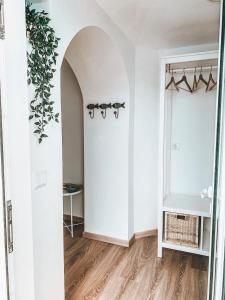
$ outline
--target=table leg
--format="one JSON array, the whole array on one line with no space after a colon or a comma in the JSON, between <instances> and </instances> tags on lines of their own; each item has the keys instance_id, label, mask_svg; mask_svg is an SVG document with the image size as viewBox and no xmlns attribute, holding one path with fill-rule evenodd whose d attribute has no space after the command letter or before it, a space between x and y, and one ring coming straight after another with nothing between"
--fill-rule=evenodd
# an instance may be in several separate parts
<instances>
[{"instance_id":1,"label":"table leg","mask_svg":"<svg viewBox=\"0 0 225 300\"><path fill-rule=\"evenodd\" d=\"M71 233L73 239L73 234L74 236L73 231L73 201L72 197L73 197L71 194L70 198L70 202L71 214Z\"/></svg>"}]
</instances>

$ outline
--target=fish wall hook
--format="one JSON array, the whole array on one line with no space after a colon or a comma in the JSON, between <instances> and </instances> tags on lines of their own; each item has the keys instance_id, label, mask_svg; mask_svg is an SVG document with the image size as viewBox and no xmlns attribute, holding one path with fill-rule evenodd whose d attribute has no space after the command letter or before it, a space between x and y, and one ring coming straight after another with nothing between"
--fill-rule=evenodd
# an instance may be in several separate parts
<instances>
[{"instance_id":1,"label":"fish wall hook","mask_svg":"<svg viewBox=\"0 0 225 300\"><path fill-rule=\"evenodd\" d=\"M112 103L93 104L89 104L88 103L87 108L89 111L90 118L93 119L95 116L95 109L99 109L101 110L101 114L103 119L106 119L107 115L107 109L114 109L114 112L113 112L116 119L120 118L119 117L119 111L121 108L125 109L125 102L121 103L117 102L112 104Z\"/></svg>"},{"instance_id":2,"label":"fish wall hook","mask_svg":"<svg viewBox=\"0 0 225 300\"><path fill-rule=\"evenodd\" d=\"M125 102L121 103L115 103L111 106L115 109L114 114L116 119L120 118L119 117L119 110L120 108L124 108L125 110Z\"/></svg>"},{"instance_id":3,"label":"fish wall hook","mask_svg":"<svg viewBox=\"0 0 225 300\"><path fill-rule=\"evenodd\" d=\"M88 107L87 108L89 111L90 118L93 119L95 115L95 109L98 109L99 108L99 104L90 104L86 106Z\"/></svg>"},{"instance_id":4,"label":"fish wall hook","mask_svg":"<svg viewBox=\"0 0 225 300\"><path fill-rule=\"evenodd\" d=\"M99 107L101 109L101 113L104 120L105 119L107 115L107 111L106 113L107 109L111 108L110 109L112 108L112 104L110 102L109 104L103 103L104 104L100 104Z\"/></svg>"}]
</instances>

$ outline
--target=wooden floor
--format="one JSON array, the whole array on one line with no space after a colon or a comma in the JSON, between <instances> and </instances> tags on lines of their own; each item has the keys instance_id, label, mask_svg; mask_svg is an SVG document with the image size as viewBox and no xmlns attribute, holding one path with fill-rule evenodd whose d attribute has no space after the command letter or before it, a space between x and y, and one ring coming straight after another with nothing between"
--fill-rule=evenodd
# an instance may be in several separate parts
<instances>
[{"instance_id":1,"label":"wooden floor","mask_svg":"<svg viewBox=\"0 0 225 300\"><path fill-rule=\"evenodd\" d=\"M103 300L184 300L205 300L207 291L207 258L183 253L170 250L166 250L162 260L156 257L156 251L157 241L155 237L144 238L136 241L130 249L126 248L86 239L81 237L83 229L81 225L77 230L73 240L65 229L65 278L66 300L79 300L83 299L88 300L96 299Z\"/></svg>"}]
</instances>

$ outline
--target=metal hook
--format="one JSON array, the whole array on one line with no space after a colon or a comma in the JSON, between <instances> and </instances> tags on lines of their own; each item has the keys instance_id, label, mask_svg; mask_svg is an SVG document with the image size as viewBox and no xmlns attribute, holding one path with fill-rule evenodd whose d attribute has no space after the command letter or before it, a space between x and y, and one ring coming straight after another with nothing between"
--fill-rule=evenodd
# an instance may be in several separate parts
<instances>
[{"instance_id":1,"label":"metal hook","mask_svg":"<svg viewBox=\"0 0 225 300\"><path fill-rule=\"evenodd\" d=\"M94 110L90 111L89 112L90 118L93 119L94 117Z\"/></svg>"},{"instance_id":2,"label":"metal hook","mask_svg":"<svg viewBox=\"0 0 225 300\"><path fill-rule=\"evenodd\" d=\"M121 103L117 102L118 103L115 103L111 106L115 109L114 114L116 119L118 119L119 115L119 109L124 108L125 110L125 102Z\"/></svg>"},{"instance_id":3,"label":"metal hook","mask_svg":"<svg viewBox=\"0 0 225 300\"><path fill-rule=\"evenodd\" d=\"M93 119L95 114L94 115L94 110L99 108L99 105L97 104L89 104L88 103L87 108L89 111L89 115L91 119Z\"/></svg>"},{"instance_id":4,"label":"metal hook","mask_svg":"<svg viewBox=\"0 0 225 300\"><path fill-rule=\"evenodd\" d=\"M119 116L119 107L115 112L114 110L114 114L116 118L117 120Z\"/></svg>"},{"instance_id":5,"label":"metal hook","mask_svg":"<svg viewBox=\"0 0 225 300\"><path fill-rule=\"evenodd\" d=\"M107 109L101 111L101 113L104 120L106 117L106 110Z\"/></svg>"},{"instance_id":6,"label":"metal hook","mask_svg":"<svg viewBox=\"0 0 225 300\"><path fill-rule=\"evenodd\" d=\"M106 117L106 113L107 109L111 109L112 108L112 104L111 103L105 104L107 103L101 103L103 104L99 105L100 110L101 108L101 113L104 120Z\"/></svg>"}]
</instances>

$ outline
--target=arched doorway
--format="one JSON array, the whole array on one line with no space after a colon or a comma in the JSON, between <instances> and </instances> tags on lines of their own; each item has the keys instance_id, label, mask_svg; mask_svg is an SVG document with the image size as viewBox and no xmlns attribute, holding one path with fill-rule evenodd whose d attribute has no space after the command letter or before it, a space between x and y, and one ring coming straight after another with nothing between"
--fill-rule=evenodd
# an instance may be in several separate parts
<instances>
[{"instance_id":1,"label":"arched doorway","mask_svg":"<svg viewBox=\"0 0 225 300\"><path fill-rule=\"evenodd\" d=\"M64 57L70 69L77 77L83 98L84 152L84 229L85 233L91 234L93 239L98 236L108 238L112 241L120 241L128 244L132 233L131 210L132 210L129 195L129 165L130 127L129 110L130 90L127 76L123 61L118 50L109 36L100 28L94 26L90 26L79 31L69 44ZM118 103L125 103L125 108L120 111L119 118L115 118L114 109L108 109L105 118L102 117L101 109L96 110L94 118L90 118L89 112L87 108L87 104ZM68 297L75 293L77 288L76 283L79 276L82 278L83 274L77 274L77 268L66 263L65 266L65 277L66 293ZM66 121L62 111L62 129ZM67 251L67 246L65 246L66 258L72 250ZM68 89L61 87L62 91L68 93ZM75 238L69 245L75 244L77 240ZM67 276L67 271L69 267L69 276ZM76 277L75 283L72 279Z\"/></svg>"},{"instance_id":2,"label":"arched doorway","mask_svg":"<svg viewBox=\"0 0 225 300\"><path fill-rule=\"evenodd\" d=\"M84 176L84 159L83 142L84 138L83 129L83 99L79 84L75 75L67 61L64 58L61 68L61 104L62 126L62 143L63 163L64 209L64 225L73 238L74 234L74 229L79 229L79 232L83 230L84 204L83 190Z\"/></svg>"}]
</instances>

